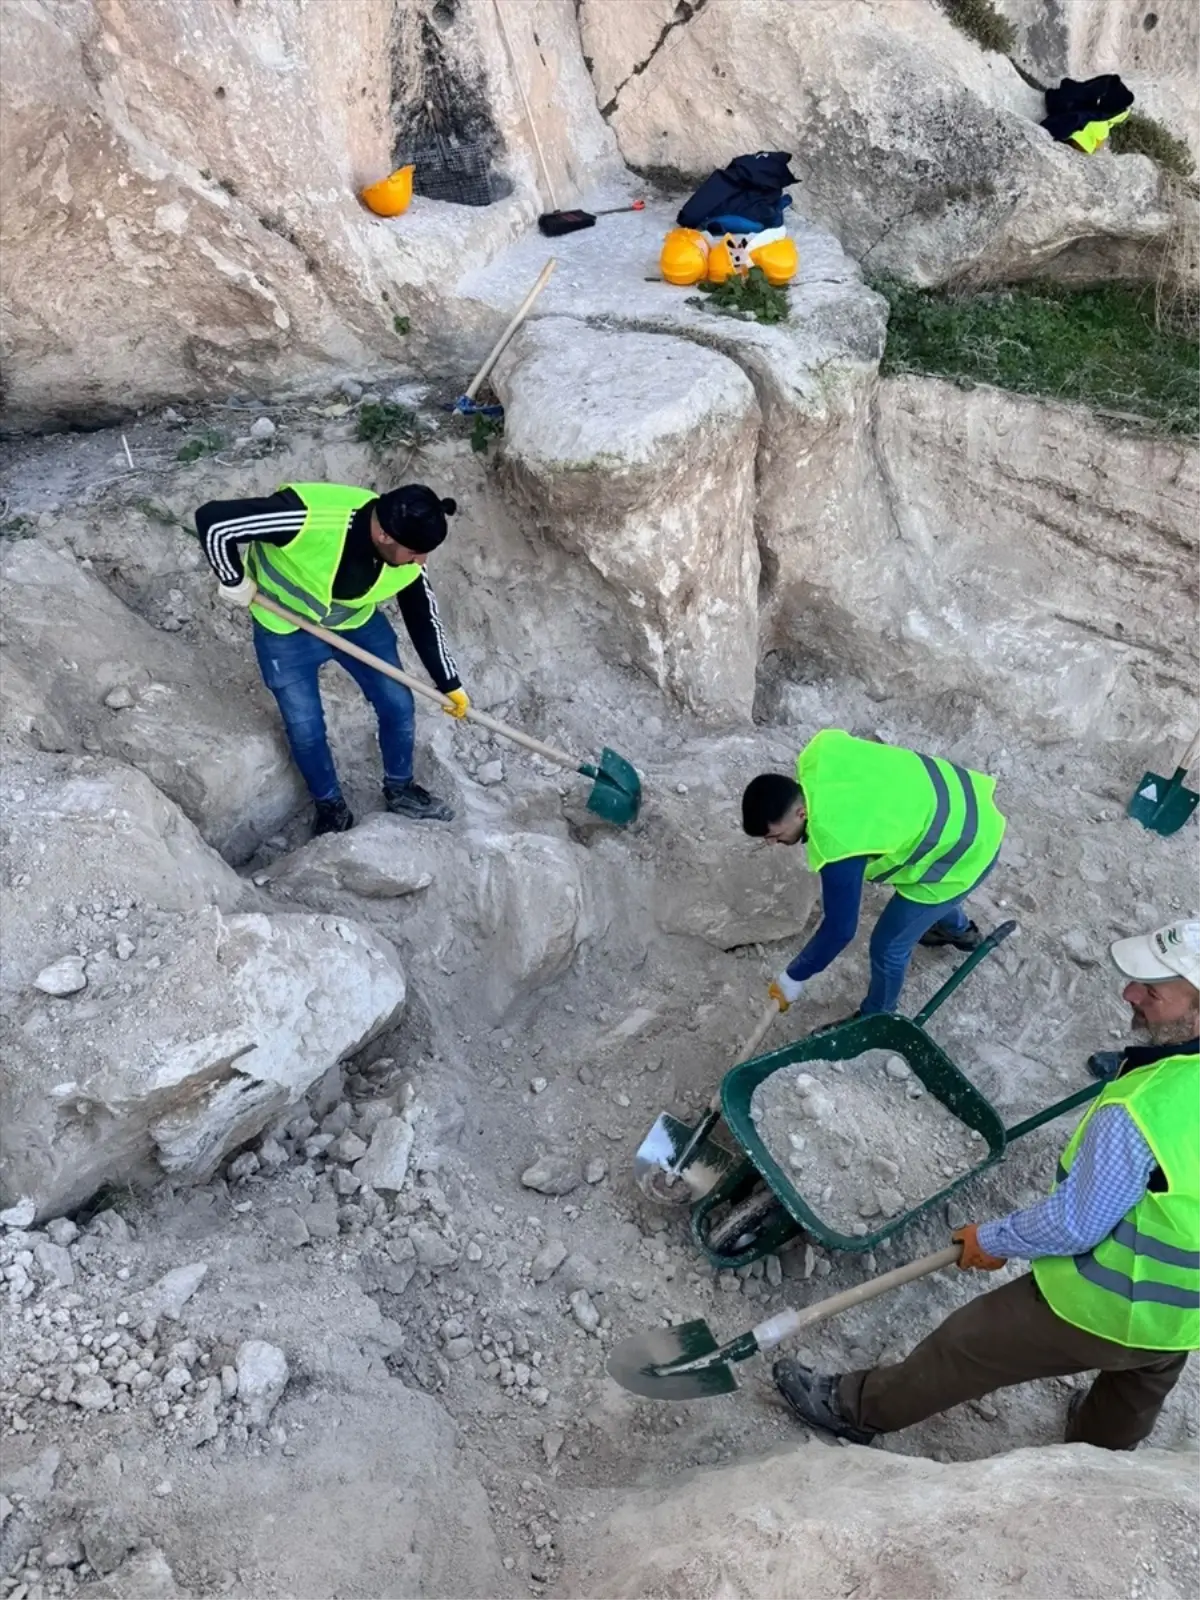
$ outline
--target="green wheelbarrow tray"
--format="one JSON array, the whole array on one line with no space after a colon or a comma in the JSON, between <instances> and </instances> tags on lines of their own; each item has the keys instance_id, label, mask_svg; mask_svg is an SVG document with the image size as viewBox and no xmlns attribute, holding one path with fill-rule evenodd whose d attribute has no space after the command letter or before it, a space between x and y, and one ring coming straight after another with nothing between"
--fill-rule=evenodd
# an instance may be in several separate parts
<instances>
[{"instance_id":1,"label":"green wheelbarrow tray","mask_svg":"<svg viewBox=\"0 0 1200 1600\"><path fill-rule=\"evenodd\" d=\"M762 1258L801 1233L831 1250L868 1252L1002 1158L1009 1142L1095 1098L1104 1084L1092 1083L1007 1129L997 1111L925 1031L922 1023L1015 925L1005 924L961 966L913 1019L885 1013L854 1019L732 1068L721 1084L723 1120L746 1157L691 1209L693 1239L714 1267L731 1270ZM977 1165L949 1181L942 1189L863 1236L845 1234L823 1220L768 1151L750 1114L751 1099L759 1084L775 1072L807 1060L848 1061L875 1048L901 1055L921 1084L962 1122L981 1135L987 1153ZM780 1204L746 1249L725 1255L707 1246L708 1229L714 1212L723 1204L738 1201L762 1180Z\"/></svg>"}]
</instances>

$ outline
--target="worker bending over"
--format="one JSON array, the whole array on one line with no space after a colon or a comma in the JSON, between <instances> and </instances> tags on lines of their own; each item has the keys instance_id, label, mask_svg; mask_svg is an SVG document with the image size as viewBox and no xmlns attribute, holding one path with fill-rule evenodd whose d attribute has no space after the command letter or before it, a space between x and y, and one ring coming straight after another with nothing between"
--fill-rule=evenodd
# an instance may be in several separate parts
<instances>
[{"instance_id":1,"label":"worker bending over","mask_svg":"<svg viewBox=\"0 0 1200 1600\"><path fill-rule=\"evenodd\" d=\"M960 904L994 866L1006 824L992 797L996 780L947 761L827 728L809 741L797 758L795 779L774 772L757 775L745 789L742 802L744 832L783 845L806 844L809 864L821 876L824 920L808 944L768 988L782 1011L799 997L804 981L825 969L856 935L864 880L892 885L895 892L875 926L870 943L871 981L859 1014L895 1011L914 943L973 951L982 938Z\"/></svg>"},{"instance_id":2,"label":"worker bending over","mask_svg":"<svg viewBox=\"0 0 1200 1600\"><path fill-rule=\"evenodd\" d=\"M335 658L353 677L376 712L384 775L383 792L387 811L416 820L446 821L454 817L450 806L413 781L414 705L409 688L254 604L258 591L393 665L400 666L395 631L378 605L394 595L410 638L433 683L449 699L448 713L465 717L470 704L445 641L436 601L423 569L429 556L447 537L447 518L457 507L424 485L408 485L378 496L365 489L333 484L297 483L264 498L207 503L196 511L196 527L225 601L251 609L255 650L264 682L278 703L292 754L316 804L315 835L347 831L355 820L344 800L328 742L318 679L321 665Z\"/></svg>"},{"instance_id":3,"label":"worker bending over","mask_svg":"<svg viewBox=\"0 0 1200 1600\"><path fill-rule=\"evenodd\" d=\"M1126 1053L1119 1074L1106 1085L1063 1150L1050 1197L1029 1209L952 1234L961 1243L960 1269L997 1270L1010 1258L1029 1259L1033 1270L954 1312L900 1364L836 1376L823 1375L787 1358L776 1363L773 1374L780 1390L801 1419L859 1444L1014 1383L1099 1369L1087 1396L1074 1394L1067 1413L1066 1441L1127 1450L1148 1436L1191 1351L1200 1347L1200 949L1200 921L1188 921L1114 943L1111 957L1129 982L1122 993L1152 1047Z\"/></svg>"}]
</instances>

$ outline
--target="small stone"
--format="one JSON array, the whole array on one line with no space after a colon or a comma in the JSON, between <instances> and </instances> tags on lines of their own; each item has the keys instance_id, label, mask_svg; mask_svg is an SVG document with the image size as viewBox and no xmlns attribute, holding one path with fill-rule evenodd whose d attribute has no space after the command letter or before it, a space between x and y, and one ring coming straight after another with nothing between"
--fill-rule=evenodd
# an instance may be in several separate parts
<instances>
[{"instance_id":1,"label":"small stone","mask_svg":"<svg viewBox=\"0 0 1200 1600\"><path fill-rule=\"evenodd\" d=\"M570 1295L568 1302L576 1323L588 1334L596 1333L600 1323L600 1315L586 1290L580 1289Z\"/></svg>"},{"instance_id":2,"label":"small stone","mask_svg":"<svg viewBox=\"0 0 1200 1600\"><path fill-rule=\"evenodd\" d=\"M594 1157L589 1161L585 1170L585 1182L590 1185L596 1185L603 1181L608 1172L607 1162L601 1157Z\"/></svg>"},{"instance_id":3,"label":"small stone","mask_svg":"<svg viewBox=\"0 0 1200 1600\"><path fill-rule=\"evenodd\" d=\"M223 1366L220 1373L220 1382L222 1397L227 1401L235 1399L238 1389L238 1378L236 1369L231 1366Z\"/></svg>"},{"instance_id":4,"label":"small stone","mask_svg":"<svg viewBox=\"0 0 1200 1600\"><path fill-rule=\"evenodd\" d=\"M307 1225L297 1210L289 1207L277 1209L267 1216L267 1226L272 1235L281 1242L296 1248L302 1247L310 1242L310 1235Z\"/></svg>"},{"instance_id":5,"label":"small stone","mask_svg":"<svg viewBox=\"0 0 1200 1600\"><path fill-rule=\"evenodd\" d=\"M55 1529L41 1538L42 1563L49 1569L77 1566L84 1558L82 1543L74 1527L67 1525Z\"/></svg>"},{"instance_id":6,"label":"small stone","mask_svg":"<svg viewBox=\"0 0 1200 1600\"><path fill-rule=\"evenodd\" d=\"M261 442L272 439L276 433L276 425L269 417L260 416L250 425L249 434L253 440Z\"/></svg>"},{"instance_id":7,"label":"small stone","mask_svg":"<svg viewBox=\"0 0 1200 1600\"><path fill-rule=\"evenodd\" d=\"M408 1116L389 1116L378 1122L373 1130L367 1151L356 1163L353 1170L360 1182L377 1191L398 1192L403 1188L407 1175L414 1137L413 1124Z\"/></svg>"},{"instance_id":8,"label":"small stone","mask_svg":"<svg viewBox=\"0 0 1200 1600\"><path fill-rule=\"evenodd\" d=\"M562 1449L566 1437L561 1431L553 1430L547 1430L542 1436L542 1446L547 1465L553 1465Z\"/></svg>"},{"instance_id":9,"label":"small stone","mask_svg":"<svg viewBox=\"0 0 1200 1600\"><path fill-rule=\"evenodd\" d=\"M898 1055L891 1055L886 1064L886 1073L889 1078L898 1082L907 1081L911 1076L911 1070L904 1058Z\"/></svg>"},{"instance_id":10,"label":"small stone","mask_svg":"<svg viewBox=\"0 0 1200 1600\"><path fill-rule=\"evenodd\" d=\"M73 1243L79 1236L79 1228L70 1218L60 1217L51 1220L46 1227L47 1234L54 1244L66 1247Z\"/></svg>"},{"instance_id":11,"label":"small stone","mask_svg":"<svg viewBox=\"0 0 1200 1600\"><path fill-rule=\"evenodd\" d=\"M164 1498L170 1495L173 1491L173 1485L170 1479L163 1479L153 1487L153 1492L156 1497Z\"/></svg>"},{"instance_id":12,"label":"small stone","mask_svg":"<svg viewBox=\"0 0 1200 1600\"><path fill-rule=\"evenodd\" d=\"M553 1275L567 1258L568 1254L567 1246L560 1239L552 1238L547 1241L535 1257L531 1266L531 1276L534 1283L544 1283Z\"/></svg>"},{"instance_id":13,"label":"small stone","mask_svg":"<svg viewBox=\"0 0 1200 1600\"><path fill-rule=\"evenodd\" d=\"M288 1161L288 1154L279 1142L268 1136L262 1140L258 1148L258 1155L260 1167L269 1171L274 1171L286 1165Z\"/></svg>"},{"instance_id":14,"label":"small stone","mask_svg":"<svg viewBox=\"0 0 1200 1600\"><path fill-rule=\"evenodd\" d=\"M239 1402L246 1412L246 1420L251 1426L264 1427L287 1385L289 1370L284 1352L276 1346L257 1339L242 1342L236 1353L236 1367Z\"/></svg>"},{"instance_id":15,"label":"small stone","mask_svg":"<svg viewBox=\"0 0 1200 1600\"><path fill-rule=\"evenodd\" d=\"M236 1183L243 1183L259 1170L259 1156L253 1151L244 1151L230 1162L227 1171L229 1181Z\"/></svg>"},{"instance_id":16,"label":"small stone","mask_svg":"<svg viewBox=\"0 0 1200 1600\"><path fill-rule=\"evenodd\" d=\"M869 1231L867 1225L862 1222L857 1222L851 1226L851 1235L858 1237L865 1237Z\"/></svg>"},{"instance_id":17,"label":"small stone","mask_svg":"<svg viewBox=\"0 0 1200 1600\"><path fill-rule=\"evenodd\" d=\"M969 1407L985 1421L996 1421L999 1415L998 1410L989 1397L984 1396L968 1401Z\"/></svg>"},{"instance_id":18,"label":"small stone","mask_svg":"<svg viewBox=\"0 0 1200 1600\"><path fill-rule=\"evenodd\" d=\"M1062 938L1062 945L1067 954L1077 965L1087 968L1096 966L1099 960L1096 941L1078 927L1067 931Z\"/></svg>"},{"instance_id":19,"label":"small stone","mask_svg":"<svg viewBox=\"0 0 1200 1600\"><path fill-rule=\"evenodd\" d=\"M893 1217L905 1210L906 1206L905 1196L895 1188L883 1186L876 1189L875 1196L880 1211L887 1217Z\"/></svg>"},{"instance_id":20,"label":"small stone","mask_svg":"<svg viewBox=\"0 0 1200 1600\"><path fill-rule=\"evenodd\" d=\"M523 1186L547 1195L560 1196L570 1193L578 1186L579 1176L570 1157L548 1154L542 1156L532 1165L523 1171L520 1180Z\"/></svg>"},{"instance_id":21,"label":"small stone","mask_svg":"<svg viewBox=\"0 0 1200 1600\"><path fill-rule=\"evenodd\" d=\"M0 1225L14 1229L25 1229L33 1222L36 1214L36 1205L33 1199L28 1197L21 1197L14 1205L0 1212Z\"/></svg>"},{"instance_id":22,"label":"small stone","mask_svg":"<svg viewBox=\"0 0 1200 1600\"><path fill-rule=\"evenodd\" d=\"M34 986L42 992L54 997L63 998L79 992L86 987L87 981L83 958L77 955L68 955L42 969L34 980Z\"/></svg>"},{"instance_id":23,"label":"small stone","mask_svg":"<svg viewBox=\"0 0 1200 1600\"><path fill-rule=\"evenodd\" d=\"M311 1238L321 1240L336 1240L339 1235L338 1213L336 1201L333 1197L327 1196L311 1204L303 1214L303 1219Z\"/></svg>"},{"instance_id":24,"label":"small stone","mask_svg":"<svg viewBox=\"0 0 1200 1600\"><path fill-rule=\"evenodd\" d=\"M505 776L503 764L498 758L484 763L477 770L475 776L477 782L482 786L489 787L501 784Z\"/></svg>"},{"instance_id":25,"label":"small stone","mask_svg":"<svg viewBox=\"0 0 1200 1600\"><path fill-rule=\"evenodd\" d=\"M361 1187L361 1182L354 1172L343 1166L338 1166L333 1172L333 1184L335 1192L339 1197L346 1198L356 1193Z\"/></svg>"},{"instance_id":26,"label":"small stone","mask_svg":"<svg viewBox=\"0 0 1200 1600\"><path fill-rule=\"evenodd\" d=\"M906 1094L909 1098L914 1100L922 1097L924 1092L923 1087L920 1083L911 1080L906 1086Z\"/></svg>"},{"instance_id":27,"label":"small stone","mask_svg":"<svg viewBox=\"0 0 1200 1600\"><path fill-rule=\"evenodd\" d=\"M340 1134L329 1148L329 1155L336 1161L347 1164L351 1164L359 1160L367 1154L368 1144L353 1131L347 1130Z\"/></svg>"},{"instance_id":28,"label":"small stone","mask_svg":"<svg viewBox=\"0 0 1200 1600\"><path fill-rule=\"evenodd\" d=\"M424 1224L413 1225L409 1236L419 1262L433 1270L440 1270L456 1264L459 1253L433 1228Z\"/></svg>"},{"instance_id":29,"label":"small stone","mask_svg":"<svg viewBox=\"0 0 1200 1600\"><path fill-rule=\"evenodd\" d=\"M877 1195L873 1193L863 1197L858 1206L858 1213L860 1217L871 1218L878 1216L882 1208ZM864 1227L863 1233L867 1232Z\"/></svg>"},{"instance_id":30,"label":"small stone","mask_svg":"<svg viewBox=\"0 0 1200 1600\"><path fill-rule=\"evenodd\" d=\"M83 1410L92 1411L100 1411L110 1406L113 1398L113 1392L108 1382L97 1373L82 1379L76 1386L71 1396L72 1401Z\"/></svg>"},{"instance_id":31,"label":"small stone","mask_svg":"<svg viewBox=\"0 0 1200 1600\"><path fill-rule=\"evenodd\" d=\"M600 1287L600 1271L592 1260L579 1253L571 1253L560 1270L563 1288L569 1294L577 1290L594 1291Z\"/></svg>"},{"instance_id":32,"label":"small stone","mask_svg":"<svg viewBox=\"0 0 1200 1600\"><path fill-rule=\"evenodd\" d=\"M170 1270L149 1290L147 1296L147 1311L150 1315L167 1317L176 1321L180 1320L184 1306L197 1290L209 1270L206 1263L195 1263Z\"/></svg>"},{"instance_id":33,"label":"small stone","mask_svg":"<svg viewBox=\"0 0 1200 1600\"><path fill-rule=\"evenodd\" d=\"M765 1264L765 1276L769 1284L773 1287L779 1287L783 1280L782 1265L778 1256L771 1254L766 1257Z\"/></svg>"},{"instance_id":34,"label":"small stone","mask_svg":"<svg viewBox=\"0 0 1200 1600\"><path fill-rule=\"evenodd\" d=\"M535 1095L544 1092L548 1085L548 1080L543 1077L536 1077L530 1081L530 1089Z\"/></svg>"},{"instance_id":35,"label":"small stone","mask_svg":"<svg viewBox=\"0 0 1200 1600\"><path fill-rule=\"evenodd\" d=\"M127 961L133 956L137 948L135 941L127 935L123 935L116 940L115 950L118 960Z\"/></svg>"},{"instance_id":36,"label":"small stone","mask_svg":"<svg viewBox=\"0 0 1200 1600\"><path fill-rule=\"evenodd\" d=\"M445 1354L447 1359L451 1361L461 1361L473 1353L474 1347L473 1340L465 1335L448 1340L445 1346Z\"/></svg>"},{"instance_id":37,"label":"small stone","mask_svg":"<svg viewBox=\"0 0 1200 1600\"><path fill-rule=\"evenodd\" d=\"M42 1274L59 1287L69 1287L75 1282L75 1272L69 1253L65 1247L48 1241L43 1241L34 1246L34 1257Z\"/></svg>"}]
</instances>

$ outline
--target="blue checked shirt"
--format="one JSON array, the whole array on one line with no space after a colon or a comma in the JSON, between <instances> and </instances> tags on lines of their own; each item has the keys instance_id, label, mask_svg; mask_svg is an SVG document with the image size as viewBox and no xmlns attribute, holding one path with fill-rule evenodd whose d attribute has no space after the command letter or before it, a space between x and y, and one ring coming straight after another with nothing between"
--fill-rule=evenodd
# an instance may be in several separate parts
<instances>
[{"instance_id":1,"label":"blue checked shirt","mask_svg":"<svg viewBox=\"0 0 1200 1600\"><path fill-rule=\"evenodd\" d=\"M981 1248L996 1257L1032 1259L1038 1257L1079 1255L1094 1248L1144 1195L1156 1162L1149 1145L1121 1105L1107 1105L1093 1114L1066 1179L1045 1199L1023 1211L980 1225L977 1236Z\"/></svg>"}]
</instances>

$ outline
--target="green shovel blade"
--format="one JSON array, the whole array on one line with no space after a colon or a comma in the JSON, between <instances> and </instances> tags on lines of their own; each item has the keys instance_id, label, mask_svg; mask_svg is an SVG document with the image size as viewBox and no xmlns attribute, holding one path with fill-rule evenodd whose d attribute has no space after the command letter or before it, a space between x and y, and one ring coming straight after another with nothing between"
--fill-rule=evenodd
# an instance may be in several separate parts
<instances>
[{"instance_id":1,"label":"green shovel blade","mask_svg":"<svg viewBox=\"0 0 1200 1600\"><path fill-rule=\"evenodd\" d=\"M1179 767L1170 779L1151 772L1145 772L1127 806L1127 814L1146 828L1164 836L1172 834L1184 826L1196 808L1200 795L1182 784L1187 770Z\"/></svg>"},{"instance_id":2,"label":"green shovel blade","mask_svg":"<svg viewBox=\"0 0 1200 1600\"><path fill-rule=\"evenodd\" d=\"M635 820L639 812L641 796L641 783L633 764L606 746L602 751L598 766L580 765L580 773L595 780L586 805L588 809L606 821L617 826L626 826Z\"/></svg>"},{"instance_id":3,"label":"green shovel blade","mask_svg":"<svg viewBox=\"0 0 1200 1600\"><path fill-rule=\"evenodd\" d=\"M659 1400L688 1400L713 1397L735 1391L738 1386L736 1377L727 1361L721 1359L721 1350L706 1321L698 1319L667 1329L654 1330L622 1340L612 1350L607 1365L610 1376L628 1391L644 1398ZM682 1372L674 1369L695 1361L705 1362L707 1358L715 1358L709 1363Z\"/></svg>"}]
</instances>

